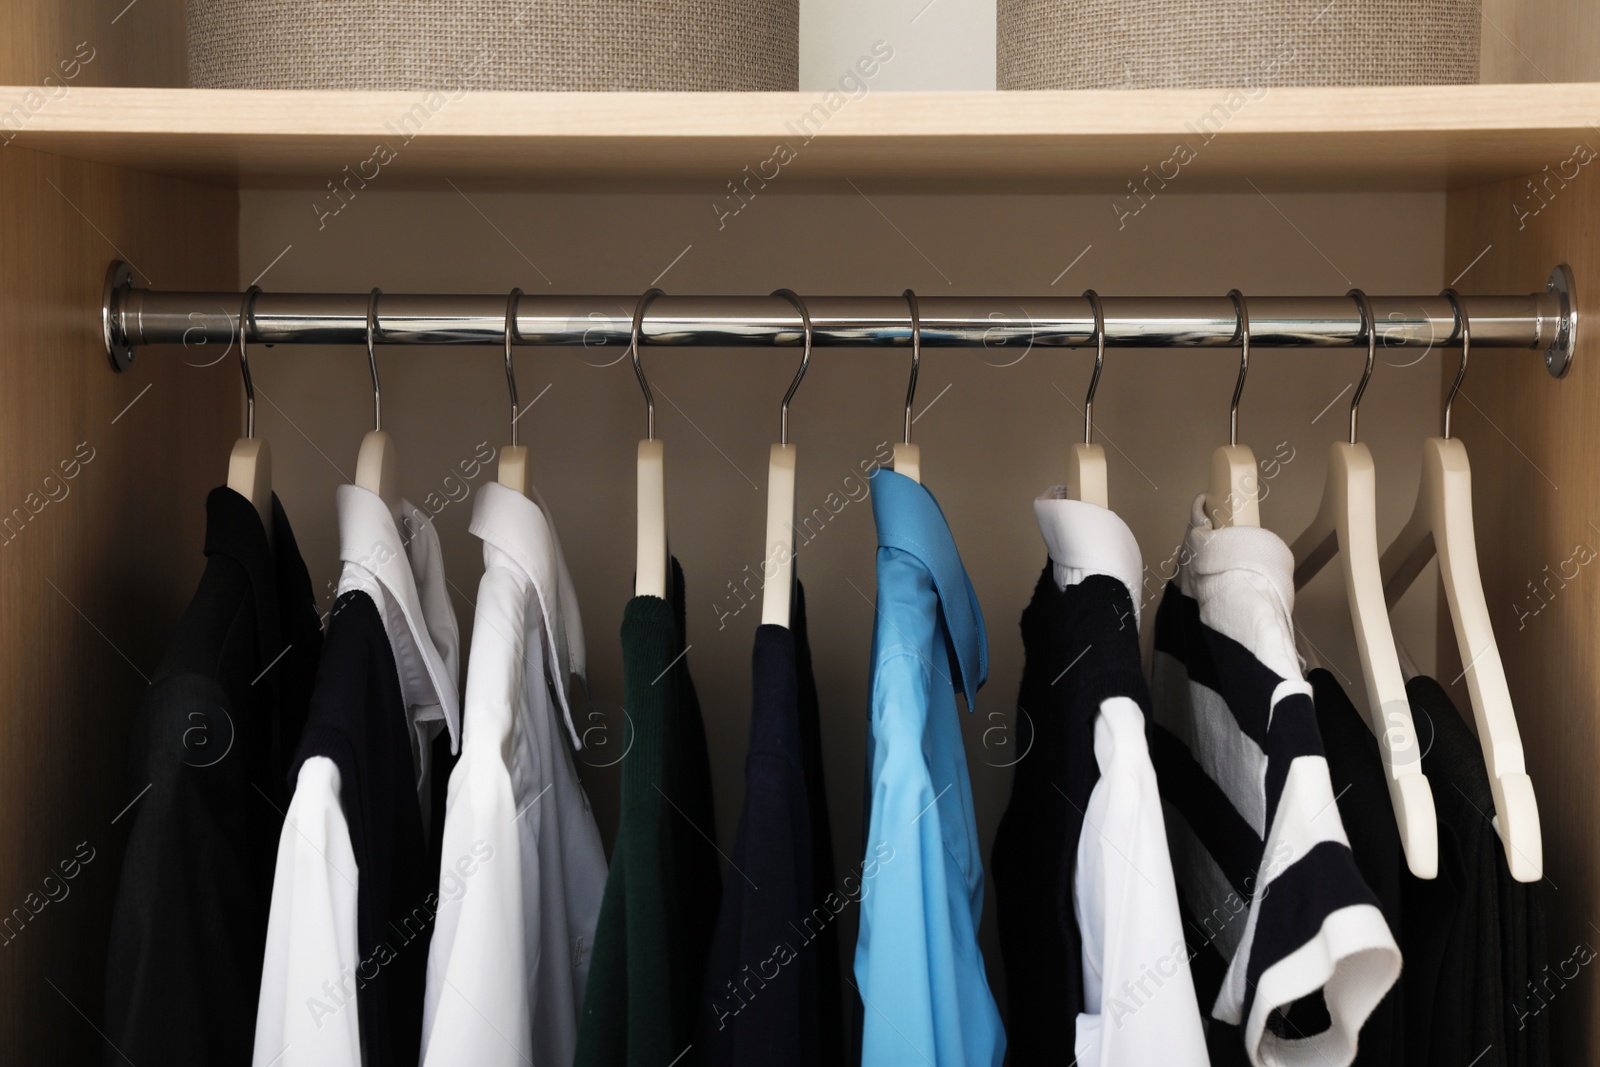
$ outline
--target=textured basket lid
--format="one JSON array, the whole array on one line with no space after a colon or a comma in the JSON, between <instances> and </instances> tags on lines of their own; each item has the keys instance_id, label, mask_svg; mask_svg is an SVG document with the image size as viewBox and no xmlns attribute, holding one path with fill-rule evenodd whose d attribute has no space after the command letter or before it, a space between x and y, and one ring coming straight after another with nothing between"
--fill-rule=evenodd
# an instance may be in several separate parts
<instances>
[{"instance_id":1,"label":"textured basket lid","mask_svg":"<svg viewBox=\"0 0 1600 1067\"><path fill-rule=\"evenodd\" d=\"M997 83L1000 89L1108 89L1431 84L1477 83L1481 18L1476 0L1336 0L1059 0L998 0Z\"/></svg>"},{"instance_id":2,"label":"textured basket lid","mask_svg":"<svg viewBox=\"0 0 1600 1067\"><path fill-rule=\"evenodd\" d=\"M795 90L798 86L798 0L609 0L386 0L380 3L329 0L187 0L190 85L203 88L463 90Z\"/></svg>"}]
</instances>

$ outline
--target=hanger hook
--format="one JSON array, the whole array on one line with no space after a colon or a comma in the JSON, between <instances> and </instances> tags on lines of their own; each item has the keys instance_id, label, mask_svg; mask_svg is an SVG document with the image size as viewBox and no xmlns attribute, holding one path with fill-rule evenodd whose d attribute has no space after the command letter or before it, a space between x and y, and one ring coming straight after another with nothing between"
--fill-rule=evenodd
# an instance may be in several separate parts
<instances>
[{"instance_id":1,"label":"hanger hook","mask_svg":"<svg viewBox=\"0 0 1600 1067\"><path fill-rule=\"evenodd\" d=\"M1364 371L1359 383L1356 387L1350 406L1349 435L1349 442L1353 444L1357 443L1357 428L1359 404L1374 370L1376 349L1376 338L1375 321L1371 304L1366 294L1360 288L1353 288L1346 294L1356 301L1361 314L1362 331L1367 341L1367 353Z\"/></svg>"},{"instance_id":2,"label":"hanger hook","mask_svg":"<svg viewBox=\"0 0 1600 1067\"><path fill-rule=\"evenodd\" d=\"M908 288L902 293L908 303L910 317L912 353L912 365L905 402L903 440L908 446L911 442L912 410L920 363L921 339L921 323L918 298L913 290Z\"/></svg>"},{"instance_id":3,"label":"hanger hook","mask_svg":"<svg viewBox=\"0 0 1600 1067\"><path fill-rule=\"evenodd\" d=\"M632 322L631 341L631 351L632 363L647 405L647 440L655 440L655 407L653 395L643 370L639 353L644 315L647 307L655 298L663 295L663 291L657 288L651 288L644 293L637 302Z\"/></svg>"},{"instance_id":4,"label":"hanger hook","mask_svg":"<svg viewBox=\"0 0 1600 1067\"><path fill-rule=\"evenodd\" d=\"M782 401L780 413L781 424L780 431L780 444L788 445L789 405L807 371L811 355L813 340L812 322L806 305L801 297L791 289L779 289L770 294L788 300L798 311L801 317L803 330L803 352L801 364Z\"/></svg>"},{"instance_id":5,"label":"hanger hook","mask_svg":"<svg viewBox=\"0 0 1600 1067\"><path fill-rule=\"evenodd\" d=\"M381 430L381 388L375 352L375 340L378 329L378 321L377 310L381 289L375 287L370 291L366 319L366 343L370 369L374 392L374 431Z\"/></svg>"},{"instance_id":6,"label":"hanger hook","mask_svg":"<svg viewBox=\"0 0 1600 1067\"><path fill-rule=\"evenodd\" d=\"M1470 347L1470 322L1460 302L1460 295L1453 287L1444 289L1442 294L1450 301L1455 317L1459 323L1459 329L1461 340L1461 356L1459 368L1445 402L1443 417L1443 437L1449 440L1451 432L1451 410L1453 401L1461 387L1468 366Z\"/></svg>"},{"instance_id":7,"label":"hanger hook","mask_svg":"<svg viewBox=\"0 0 1600 1067\"><path fill-rule=\"evenodd\" d=\"M517 305L524 292L519 288L513 288L508 298L504 336L505 360L505 372L508 385L511 409L510 444L515 448L518 444L518 426L520 415L518 393L513 364L513 347L517 334Z\"/></svg>"},{"instance_id":8,"label":"hanger hook","mask_svg":"<svg viewBox=\"0 0 1600 1067\"><path fill-rule=\"evenodd\" d=\"M1094 337L1096 344L1096 358L1084 405L1084 445L1092 444L1092 409L1095 395L1103 366L1105 350L1105 326L1103 313L1099 296L1094 289L1084 290L1083 297L1089 301L1094 321Z\"/></svg>"},{"instance_id":9,"label":"hanger hook","mask_svg":"<svg viewBox=\"0 0 1600 1067\"><path fill-rule=\"evenodd\" d=\"M244 294L239 315L239 331L240 363L247 403L246 431L245 436L252 439L255 435L255 394L252 377L248 362L247 347L247 336L253 317L253 309L256 296L263 291L259 286L251 285Z\"/></svg>"},{"instance_id":10,"label":"hanger hook","mask_svg":"<svg viewBox=\"0 0 1600 1067\"><path fill-rule=\"evenodd\" d=\"M1248 371L1250 340L1250 323L1248 310L1244 296L1240 290L1234 288L1228 294L1235 307L1241 344L1240 368L1230 406L1229 419L1229 445L1237 445L1238 409Z\"/></svg>"}]
</instances>

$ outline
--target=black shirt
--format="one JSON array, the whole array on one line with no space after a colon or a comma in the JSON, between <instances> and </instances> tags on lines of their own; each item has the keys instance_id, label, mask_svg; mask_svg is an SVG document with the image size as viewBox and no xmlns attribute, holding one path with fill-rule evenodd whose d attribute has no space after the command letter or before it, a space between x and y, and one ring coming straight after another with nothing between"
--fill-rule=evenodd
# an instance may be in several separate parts
<instances>
[{"instance_id":1,"label":"black shirt","mask_svg":"<svg viewBox=\"0 0 1600 1067\"><path fill-rule=\"evenodd\" d=\"M239 1064L250 1064L277 844L289 795L284 778L305 719L323 642L310 580L279 500L272 498L273 548L254 506L234 490L220 486L207 496L206 567L192 599L136 713L129 743L129 794L139 794L130 813L129 839L112 919L106 981L105 1062Z\"/></svg>"},{"instance_id":2,"label":"black shirt","mask_svg":"<svg viewBox=\"0 0 1600 1067\"><path fill-rule=\"evenodd\" d=\"M1512 879L1493 823L1494 801L1480 745L1442 686L1432 678L1418 677L1406 685L1440 822L1439 877L1432 882L1406 878L1404 953L1408 977L1406 999L1408 1065L1439 1065L1477 1061L1480 1066L1543 1067L1550 1062L1548 1003L1559 982L1544 987L1547 952L1544 940L1543 883L1519 883Z\"/></svg>"},{"instance_id":3,"label":"black shirt","mask_svg":"<svg viewBox=\"0 0 1600 1067\"><path fill-rule=\"evenodd\" d=\"M1141 668L1133 605L1126 585L1110 576L1092 575L1063 589L1057 586L1048 559L1021 623L1025 658L1018 703L1012 795L997 830L992 856L1001 945L1007 980L1009 1062L1016 1067L1062 1063L1073 1047L1077 1015L1084 1010L1082 942L1074 911L1073 875L1085 811L1100 774L1094 751L1094 722L1103 701L1119 695L1135 700L1149 717L1150 697Z\"/></svg>"},{"instance_id":4,"label":"black shirt","mask_svg":"<svg viewBox=\"0 0 1600 1067\"><path fill-rule=\"evenodd\" d=\"M770 624L758 627L754 641L752 718L745 772L746 789L715 934L707 961L703 1000L698 1013L696 1046L699 1062L708 1065L770 1064L803 1067L839 1063L843 1044L837 966L838 918L849 900L832 887L817 877L818 856L831 854L828 824L814 825L813 811L827 811L821 794L820 732L814 682L799 680L801 671L810 672L809 654L805 654L804 606L797 590L792 613L795 629ZM825 967L833 967L828 993L819 980ZM832 997L832 1010L824 1020L823 997Z\"/></svg>"},{"instance_id":5,"label":"black shirt","mask_svg":"<svg viewBox=\"0 0 1600 1067\"><path fill-rule=\"evenodd\" d=\"M419 1060L428 947L437 908L438 863L425 844L406 708L391 644L377 607L366 593L351 590L338 598L332 612L321 664L302 743L287 779L291 786L307 758L330 758L340 771L340 799L359 873L357 900L358 965L354 976L364 1067L415 1067Z\"/></svg>"}]
</instances>

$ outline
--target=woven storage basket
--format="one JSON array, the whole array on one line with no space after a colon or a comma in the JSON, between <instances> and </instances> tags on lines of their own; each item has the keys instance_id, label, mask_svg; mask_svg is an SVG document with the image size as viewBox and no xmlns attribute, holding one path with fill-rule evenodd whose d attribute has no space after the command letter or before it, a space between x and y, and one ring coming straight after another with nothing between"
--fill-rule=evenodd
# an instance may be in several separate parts
<instances>
[{"instance_id":1,"label":"woven storage basket","mask_svg":"<svg viewBox=\"0 0 1600 1067\"><path fill-rule=\"evenodd\" d=\"M1481 20L1477 0L1195 0L998 0L997 83L1000 89L1105 89L1432 84L1476 83Z\"/></svg>"},{"instance_id":2,"label":"woven storage basket","mask_svg":"<svg viewBox=\"0 0 1600 1067\"><path fill-rule=\"evenodd\" d=\"M798 86L798 0L364 0L187 0L189 78L193 87L294 89L741 90L795 90Z\"/></svg>"}]
</instances>

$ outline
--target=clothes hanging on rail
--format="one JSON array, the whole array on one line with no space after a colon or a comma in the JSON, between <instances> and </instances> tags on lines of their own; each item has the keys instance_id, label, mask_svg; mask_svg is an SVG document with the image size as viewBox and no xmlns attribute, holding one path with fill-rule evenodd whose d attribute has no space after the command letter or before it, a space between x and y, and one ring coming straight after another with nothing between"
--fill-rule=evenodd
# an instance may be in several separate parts
<instances>
[{"instance_id":1,"label":"clothes hanging on rail","mask_svg":"<svg viewBox=\"0 0 1600 1067\"><path fill-rule=\"evenodd\" d=\"M1400 977L1362 1025L1354 1067L1404 1067L1406 1063L1403 996L1411 978L1412 962L1407 947L1402 901L1404 879L1410 878L1377 741L1367 723L1329 669L1319 668L1307 672L1337 808L1358 870L1375 895L1392 934L1403 948L1403 969Z\"/></svg>"},{"instance_id":2,"label":"clothes hanging on rail","mask_svg":"<svg viewBox=\"0 0 1600 1067\"><path fill-rule=\"evenodd\" d=\"M635 595L625 607L622 628L627 755L622 761L622 803L620 821L600 913L579 1028L575 1063L580 1067L658 1067L681 1057L692 1042L706 959L721 900L720 858L717 852L709 761L699 702L688 670L682 569L673 558L668 599Z\"/></svg>"},{"instance_id":3,"label":"clothes hanging on rail","mask_svg":"<svg viewBox=\"0 0 1600 1067\"><path fill-rule=\"evenodd\" d=\"M1013 752L1015 770L1011 798L996 835L992 862L1009 999L1008 1034L1013 1067L1061 1063L1069 1046L1081 1067L1136 1067L1157 1062L1173 1067L1205 1067L1205 1039L1188 962L1156 779L1145 737L1149 692L1140 661L1138 623L1142 562L1134 535L1116 514L1100 506L1066 498L1065 487L1054 487L1033 504L1049 557L1021 623L1025 656Z\"/></svg>"},{"instance_id":4,"label":"clothes hanging on rail","mask_svg":"<svg viewBox=\"0 0 1600 1067\"><path fill-rule=\"evenodd\" d=\"M438 902L437 866L427 859L432 741L447 729L453 748L459 735L457 626L445 586L437 533L423 512L401 501L408 538L378 495L352 484L336 490L343 566L309 717L291 775L295 785L279 846L255 1039L255 1067L411 1067L418 1062L428 943Z\"/></svg>"},{"instance_id":5,"label":"clothes hanging on rail","mask_svg":"<svg viewBox=\"0 0 1600 1067\"><path fill-rule=\"evenodd\" d=\"M477 490L469 530L483 541L485 570L479 586L463 711L462 753L450 777L439 872L439 905L428 957L428 981L421 1024L425 1066L470 1063L484 1067L573 1062L579 1014L607 871L601 837L571 754L581 743L567 694L569 670L582 678L585 670L582 628L561 548L542 499L490 482Z\"/></svg>"},{"instance_id":6,"label":"clothes hanging on rail","mask_svg":"<svg viewBox=\"0 0 1600 1067\"><path fill-rule=\"evenodd\" d=\"M1401 956L1376 899L1357 869L1335 803L1308 685L1300 673L1294 643L1292 553L1278 536L1259 527L1211 528L1202 494L1194 503L1175 579L1168 584L1155 624L1153 755L1163 798L1197 991L1210 1017L1207 1038L1213 1063L1349 1065L1354 1057L1360 1027L1398 976ZM1308 1034L1307 1017L1326 1027Z\"/></svg>"},{"instance_id":7,"label":"clothes hanging on rail","mask_svg":"<svg viewBox=\"0 0 1600 1067\"><path fill-rule=\"evenodd\" d=\"M311 583L280 501L272 497L272 542L252 503L230 488L218 487L206 497L205 571L133 719L129 748L129 838L113 911L106 979L105 1062L246 1064L250 1057L266 932L270 882L288 791L284 779L305 721L323 640Z\"/></svg>"},{"instance_id":8,"label":"clothes hanging on rail","mask_svg":"<svg viewBox=\"0 0 1600 1067\"><path fill-rule=\"evenodd\" d=\"M832 884L830 857L826 879L817 877L820 857L832 855L828 822L813 823L822 793L819 712L806 644L803 591L796 582L790 627L766 624L756 628L753 657L753 700L744 796L720 913L708 958L695 1040L697 1062L707 1065L765 1064L810 1067L843 1062L843 1031L838 976L837 919L850 900Z\"/></svg>"},{"instance_id":9,"label":"clothes hanging on rail","mask_svg":"<svg viewBox=\"0 0 1600 1067\"><path fill-rule=\"evenodd\" d=\"M1561 975L1552 983L1546 970L1542 909L1535 898L1542 883L1521 884L1511 878L1492 819L1493 798L1480 744L1441 685L1430 677L1415 677L1406 686L1416 720L1424 771L1434 783L1440 826L1439 877L1432 881L1408 878L1404 883L1405 1017L1408 1066L1430 1067L1477 1058L1484 1067L1524 1064L1542 1067L1550 1062L1548 1019L1544 1006L1560 991Z\"/></svg>"},{"instance_id":10,"label":"clothes hanging on rail","mask_svg":"<svg viewBox=\"0 0 1600 1067\"><path fill-rule=\"evenodd\" d=\"M1005 1055L1005 1036L976 938L983 896L983 871L955 693L960 688L970 710L988 672L987 644L981 611L944 516L929 490L901 474L880 467L870 475L871 500L878 535L876 616L873 635L868 744L868 825L861 882L866 887L871 866L870 893L864 887L854 971L864 1010L861 1035L863 1065L929 1062L937 1067L999 1067Z\"/></svg>"}]
</instances>

